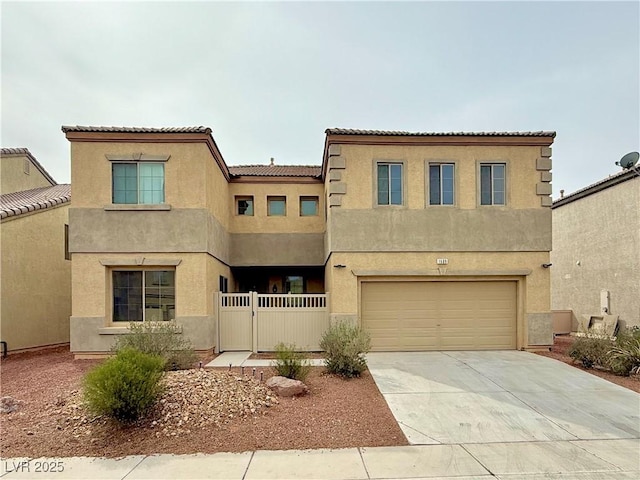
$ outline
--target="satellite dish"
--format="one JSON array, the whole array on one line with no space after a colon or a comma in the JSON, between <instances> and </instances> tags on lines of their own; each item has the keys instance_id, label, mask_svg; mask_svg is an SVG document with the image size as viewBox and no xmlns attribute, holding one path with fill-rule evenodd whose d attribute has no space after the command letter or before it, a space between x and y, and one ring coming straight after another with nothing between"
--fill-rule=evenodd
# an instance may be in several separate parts
<instances>
[{"instance_id":1,"label":"satellite dish","mask_svg":"<svg viewBox=\"0 0 640 480\"><path fill-rule=\"evenodd\" d=\"M638 161L640 157L640 152L630 152L622 157L616 164L620 166L624 169L630 169L634 167Z\"/></svg>"}]
</instances>

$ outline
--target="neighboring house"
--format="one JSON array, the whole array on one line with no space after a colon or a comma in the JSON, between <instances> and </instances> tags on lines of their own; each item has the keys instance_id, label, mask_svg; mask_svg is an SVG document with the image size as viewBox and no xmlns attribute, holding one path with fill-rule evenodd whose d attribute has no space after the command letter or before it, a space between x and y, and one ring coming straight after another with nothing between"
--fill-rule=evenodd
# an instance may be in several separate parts
<instances>
[{"instance_id":1,"label":"neighboring house","mask_svg":"<svg viewBox=\"0 0 640 480\"><path fill-rule=\"evenodd\" d=\"M69 343L69 317L71 313L71 267L66 247L70 185L58 185L27 148L1 148L0 233L1 259L0 302L0 337L10 352L65 343Z\"/></svg>"},{"instance_id":2,"label":"neighboring house","mask_svg":"<svg viewBox=\"0 0 640 480\"><path fill-rule=\"evenodd\" d=\"M626 170L558 199L553 202L553 250L551 254L552 268L552 307L554 311L571 311L574 319L570 330L577 331L577 320L587 316L600 316L605 312L618 317L621 325L640 326L640 175L632 170Z\"/></svg>"},{"instance_id":3,"label":"neighboring house","mask_svg":"<svg viewBox=\"0 0 640 480\"><path fill-rule=\"evenodd\" d=\"M126 321L175 319L197 350L228 349L219 340L220 306L244 308L250 296L225 297L215 292L258 292L264 296L256 311L279 302L280 307L303 305L289 294L330 293L325 319L359 322L371 335L373 350L521 349L552 344L548 259L551 246L551 147L555 132L457 133L440 134L327 129L322 166L227 166L208 128L73 127L62 127L71 145L71 163L74 200L70 213L70 248L72 255L73 307L71 321L71 350L79 356L109 351L115 335L126 333ZM279 324L280 332L261 347L254 339L266 331L249 320L247 334L254 337L253 349L271 349L276 339L295 329L295 323Z\"/></svg>"}]
</instances>

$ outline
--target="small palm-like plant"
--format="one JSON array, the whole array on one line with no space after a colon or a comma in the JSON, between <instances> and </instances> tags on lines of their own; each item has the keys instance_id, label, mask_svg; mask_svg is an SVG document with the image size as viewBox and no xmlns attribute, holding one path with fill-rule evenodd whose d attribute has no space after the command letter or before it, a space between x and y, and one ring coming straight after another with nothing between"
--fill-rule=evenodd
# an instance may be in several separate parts
<instances>
[{"instance_id":1,"label":"small palm-like plant","mask_svg":"<svg viewBox=\"0 0 640 480\"><path fill-rule=\"evenodd\" d=\"M613 347L609 352L609 363L613 372L619 375L627 375L640 373L640 338L631 338Z\"/></svg>"}]
</instances>

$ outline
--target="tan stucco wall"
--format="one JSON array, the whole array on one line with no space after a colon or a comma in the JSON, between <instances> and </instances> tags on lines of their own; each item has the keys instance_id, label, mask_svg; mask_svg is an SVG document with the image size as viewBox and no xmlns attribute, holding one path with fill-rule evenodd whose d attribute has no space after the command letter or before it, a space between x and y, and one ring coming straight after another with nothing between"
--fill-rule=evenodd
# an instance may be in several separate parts
<instances>
[{"instance_id":1,"label":"tan stucco wall","mask_svg":"<svg viewBox=\"0 0 640 480\"><path fill-rule=\"evenodd\" d=\"M324 187L322 183L231 183L229 187L230 197L229 195L231 219L230 233L321 233L325 230L324 207L324 200L323 195ZM286 216L267 216L267 200L267 196L286 196ZM299 203L301 196L317 196L319 200L317 216L300 216ZM235 196L254 196L254 216L236 215Z\"/></svg>"},{"instance_id":2,"label":"tan stucco wall","mask_svg":"<svg viewBox=\"0 0 640 480\"><path fill-rule=\"evenodd\" d=\"M404 207L411 209L423 209L427 205L428 179L428 162L442 162L455 163L456 177L456 207L462 209L488 208L479 206L477 190L480 162L506 163L507 189L506 203L509 208L524 209L540 207L540 200L536 193L536 185L540 180L540 172L536 170L536 161L540 156L540 146L534 146L395 146L341 145L341 157L345 159L346 168L342 170L342 180L346 185L346 193L342 199L342 209L368 209L376 207L374 195L375 162L405 162L405 172Z\"/></svg>"},{"instance_id":3,"label":"tan stucco wall","mask_svg":"<svg viewBox=\"0 0 640 480\"><path fill-rule=\"evenodd\" d=\"M139 267L105 267L101 262L124 262L143 258L140 254L123 254L95 253L91 254L73 254L73 282L74 292L72 310L72 327L71 348L73 352L93 352L108 351L116 336L107 328L126 327L126 323L112 322L112 307L111 272L112 268L123 269L153 268L167 261L180 261L176 268L176 321L183 325L183 333L198 350L209 350L215 346L215 332L213 292L219 290L219 274L232 280L229 267L209 255L200 253L147 253L143 254L145 266Z\"/></svg>"},{"instance_id":4,"label":"tan stucco wall","mask_svg":"<svg viewBox=\"0 0 640 480\"><path fill-rule=\"evenodd\" d=\"M44 210L3 220L0 226L1 266L1 296L0 318L1 340L8 342L8 351L69 342L69 316L71 312L71 262L64 259L64 226L68 220L68 205L58 207Z\"/></svg>"},{"instance_id":5,"label":"tan stucco wall","mask_svg":"<svg viewBox=\"0 0 640 480\"><path fill-rule=\"evenodd\" d=\"M146 253L142 254L119 253L94 253L90 254L74 254L72 264L73 292L72 316L87 317L96 316L105 317L105 326L109 325L111 314L110 267L102 265L101 261L109 261L134 260L144 257L146 265L138 267L112 267L119 269L136 269L154 266L154 260L168 261L177 260L181 262L175 267L176 273L176 316L186 316L212 314L214 309L208 307L207 297L208 279L207 273L208 255L200 253ZM210 280L217 285L218 277Z\"/></svg>"},{"instance_id":6,"label":"tan stucco wall","mask_svg":"<svg viewBox=\"0 0 640 480\"><path fill-rule=\"evenodd\" d=\"M206 208L208 199L207 188L212 187L215 192L215 200L210 206L210 211L221 222L226 225L227 220L225 200L226 193L225 182L219 182L218 177L224 178L207 147L204 143L126 143L104 142L71 142L71 179L74 208L94 208L112 204L112 162L107 159L105 155L130 155L136 153L151 155L171 155L165 163L165 203L175 208Z\"/></svg>"},{"instance_id":7,"label":"tan stucco wall","mask_svg":"<svg viewBox=\"0 0 640 480\"><path fill-rule=\"evenodd\" d=\"M0 193L5 194L42 187L47 187L52 185L31 162L26 155L17 155L2 155L0 162ZM30 163L29 174L24 173L24 161L26 160Z\"/></svg>"},{"instance_id":8,"label":"tan stucco wall","mask_svg":"<svg viewBox=\"0 0 640 480\"><path fill-rule=\"evenodd\" d=\"M599 315L601 290L610 291L610 313L619 316L627 325L640 325L640 176L633 179L553 209L553 250L551 254L552 268L552 309L557 310L573 310L576 319L586 315Z\"/></svg>"}]
</instances>

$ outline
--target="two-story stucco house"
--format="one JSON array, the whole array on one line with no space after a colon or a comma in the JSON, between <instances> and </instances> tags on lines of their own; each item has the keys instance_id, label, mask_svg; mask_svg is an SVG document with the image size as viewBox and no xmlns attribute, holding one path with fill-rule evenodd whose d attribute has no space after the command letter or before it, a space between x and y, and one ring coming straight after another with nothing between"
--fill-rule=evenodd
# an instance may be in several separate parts
<instances>
[{"instance_id":1,"label":"two-story stucco house","mask_svg":"<svg viewBox=\"0 0 640 480\"><path fill-rule=\"evenodd\" d=\"M71 313L71 267L68 254L65 250L71 186L57 183L27 148L1 148L0 225L1 266L0 281L0 339L9 353L36 348L69 343L69 317Z\"/></svg>"},{"instance_id":2,"label":"two-story stucco house","mask_svg":"<svg viewBox=\"0 0 640 480\"><path fill-rule=\"evenodd\" d=\"M226 335L219 331L221 307L243 307L246 297L220 304L221 292L257 292L265 297L257 312L280 294L280 306L324 308L326 321L347 320L360 323L371 335L373 350L506 349L532 348L552 343L548 262L551 248L551 147L555 132L459 133L414 133L327 129L322 166L227 166L208 128L62 127L70 143L74 206L70 210L70 249L73 260L73 303L71 321L71 350L79 356L109 351L115 335L125 333L127 321L175 319L198 350L246 348L229 336L241 323L225 323ZM295 296L326 293L326 304L295 300ZM266 335L265 328L247 321L247 336ZM247 349L271 349L277 335L266 343L249 342ZM280 323L281 337L296 329L296 323Z\"/></svg>"}]
</instances>

